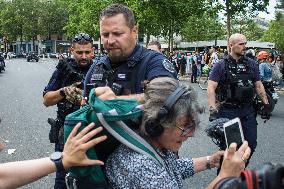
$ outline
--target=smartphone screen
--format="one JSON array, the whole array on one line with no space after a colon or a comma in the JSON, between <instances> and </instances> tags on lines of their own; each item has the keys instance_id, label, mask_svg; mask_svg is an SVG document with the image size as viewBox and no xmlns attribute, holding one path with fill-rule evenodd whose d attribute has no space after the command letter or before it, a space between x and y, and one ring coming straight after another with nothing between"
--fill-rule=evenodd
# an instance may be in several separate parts
<instances>
[{"instance_id":1,"label":"smartphone screen","mask_svg":"<svg viewBox=\"0 0 284 189\"><path fill-rule=\"evenodd\" d=\"M238 122L236 122L231 125L224 127L224 131L226 135L227 143L227 147L232 143L234 142L237 143L237 148L238 148L242 145L243 141L242 139L241 130L240 130Z\"/></svg>"}]
</instances>

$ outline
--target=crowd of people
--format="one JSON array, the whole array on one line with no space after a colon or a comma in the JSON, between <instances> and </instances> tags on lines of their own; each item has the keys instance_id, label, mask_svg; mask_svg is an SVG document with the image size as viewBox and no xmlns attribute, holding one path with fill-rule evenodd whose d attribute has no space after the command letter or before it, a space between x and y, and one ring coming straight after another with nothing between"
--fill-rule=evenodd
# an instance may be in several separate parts
<instances>
[{"instance_id":1,"label":"crowd of people","mask_svg":"<svg viewBox=\"0 0 284 189\"><path fill-rule=\"evenodd\" d=\"M209 76L203 68L205 67L207 70L207 67L211 69L213 65L217 63L229 53L225 49L225 51L215 46L210 47L212 48L205 47L203 51L200 52L198 51L189 52L185 51L177 51L173 53L169 53L168 59L171 61L180 77L189 77L192 84L197 82L196 78L201 75L205 76ZM260 73L262 77L271 77L268 79L279 82L279 87L276 89L284 90L284 83L283 85L284 75L283 77L284 70L283 55L279 54L275 54L273 51L269 51L249 49L247 50L245 55L250 58L257 61L260 65L262 62L269 63L266 65L262 64L259 68ZM264 68L271 70L264 73ZM157 41L153 41L150 43L157 43ZM270 76L265 76L270 73Z\"/></svg>"},{"instance_id":2,"label":"crowd of people","mask_svg":"<svg viewBox=\"0 0 284 189\"><path fill-rule=\"evenodd\" d=\"M264 104L269 104L258 72L257 63L251 59L245 59L246 45L246 39L244 35L234 33L229 40L230 54L221 60L217 47L200 52L170 54L169 59L161 53L161 46L156 42L150 42L146 49L137 43L138 28L133 13L127 6L119 4L112 4L102 11L100 17L100 34L103 46L107 53L93 61L94 55L93 40L87 33L78 33L72 41L71 52L74 58L61 59L43 91L43 103L46 107L57 105L57 117L49 134L51 143L55 143L55 152L48 158L19 162L13 162L0 165L0 188L14 188L34 181L56 170L55 189L78 188L134 188L182 188L184 179L188 178L197 173L212 168L219 168L219 173L208 185L207 189L213 189L215 185L223 179L240 176L256 147L256 119L252 114L253 110L249 101L254 88L260 96ZM140 121L133 128L139 136L143 138L149 146L153 147L157 156L163 161L162 165L147 156L132 149L114 140L109 141L106 136L92 138L101 131L101 127L95 129L94 123L88 123L81 127L81 123L77 124L69 136L64 136L64 122L67 115L79 109L87 103L89 92L93 87L97 97L105 101L116 99L133 99L143 105L143 114ZM208 85L208 101L211 120L223 117L231 119L239 116L243 126L245 140L239 149L235 143L230 144L226 150L214 152L208 156L193 158L194 153L185 158L179 157L178 153L181 146L188 138L192 137L199 126L199 115L204 112L204 108L198 102L195 91L192 87L183 85L177 80L178 73L182 76L191 74L191 83L196 82L196 77L202 73L202 69L206 64L212 67ZM70 178L68 172L70 167L79 166L91 166L93 165L102 166L108 182L104 183L91 182L87 176ZM244 65L240 71L248 77L236 79L238 83L240 79L246 87L243 89L239 87L240 91L234 89L235 94L227 91L237 86L235 80L223 81L231 71L230 65ZM87 150L90 148L95 148L98 156L97 160L89 160ZM117 144L115 149L111 150L106 145L110 142ZM68 138L64 145L64 137ZM66 178L71 182L66 184Z\"/></svg>"},{"instance_id":3,"label":"crowd of people","mask_svg":"<svg viewBox=\"0 0 284 189\"><path fill-rule=\"evenodd\" d=\"M224 53L219 53L218 51L218 47L214 46L210 49L204 47L204 51L200 52L199 51L187 52L178 51L174 53L170 53L169 58L176 70L178 74L179 73L181 77L186 76L190 76L191 78L191 83L196 83L196 78L202 74L203 74L202 71L205 65L206 66L213 67L213 65L219 61L224 55Z\"/></svg>"}]
</instances>

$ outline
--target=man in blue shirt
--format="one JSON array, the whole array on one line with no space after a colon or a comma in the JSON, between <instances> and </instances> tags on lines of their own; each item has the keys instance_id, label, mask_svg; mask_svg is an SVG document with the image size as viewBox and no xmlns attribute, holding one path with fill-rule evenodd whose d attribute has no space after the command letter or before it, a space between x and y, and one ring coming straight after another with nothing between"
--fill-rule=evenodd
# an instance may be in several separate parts
<instances>
[{"instance_id":1,"label":"man in blue shirt","mask_svg":"<svg viewBox=\"0 0 284 189\"><path fill-rule=\"evenodd\" d=\"M272 70L271 66L268 61L269 53L265 51L260 51L258 54L257 59L258 59L260 64L259 67L260 77L262 81L264 81L268 82L272 81Z\"/></svg>"},{"instance_id":2,"label":"man in blue shirt","mask_svg":"<svg viewBox=\"0 0 284 189\"><path fill-rule=\"evenodd\" d=\"M102 11L100 18L100 34L103 45L108 54L95 61L87 74L84 86L85 90L85 96L87 96L91 88L99 86L109 86L105 88L106 92L105 99L122 98L134 98L143 103L143 87L142 83L145 81L149 81L157 77L165 76L170 77L178 77L172 64L163 54L153 51L147 49L138 44L137 43L137 38L138 30L133 13L128 7L120 4L113 4Z\"/></svg>"}]
</instances>

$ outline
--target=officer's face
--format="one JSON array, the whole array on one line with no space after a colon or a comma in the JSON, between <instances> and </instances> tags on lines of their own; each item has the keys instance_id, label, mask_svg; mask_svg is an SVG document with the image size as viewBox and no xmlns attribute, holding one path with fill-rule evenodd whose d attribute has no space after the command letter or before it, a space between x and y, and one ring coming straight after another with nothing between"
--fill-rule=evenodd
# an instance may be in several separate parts
<instances>
[{"instance_id":1,"label":"officer's face","mask_svg":"<svg viewBox=\"0 0 284 189\"><path fill-rule=\"evenodd\" d=\"M79 66L88 66L92 61L93 56L94 58L94 50L91 43L83 44L74 43L72 47L71 46L71 51L74 56L75 60L76 60Z\"/></svg>"},{"instance_id":2,"label":"officer's face","mask_svg":"<svg viewBox=\"0 0 284 189\"><path fill-rule=\"evenodd\" d=\"M242 56L244 55L246 51L246 47L247 41L245 37L246 36L240 36L239 38L234 41L230 45L232 53L233 53L238 56Z\"/></svg>"},{"instance_id":3,"label":"officer's face","mask_svg":"<svg viewBox=\"0 0 284 189\"><path fill-rule=\"evenodd\" d=\"M120 14L110 17L103 17L100 22L100 33L102 41L104 48L107 51L110 58L113 63L120 62L124 60L129 56L130 56L133 51L136 44L136 39L138 30L136 26L132 27L134 28L129 28L123 15L124 14Z\"/></svg>"}]
</instances>

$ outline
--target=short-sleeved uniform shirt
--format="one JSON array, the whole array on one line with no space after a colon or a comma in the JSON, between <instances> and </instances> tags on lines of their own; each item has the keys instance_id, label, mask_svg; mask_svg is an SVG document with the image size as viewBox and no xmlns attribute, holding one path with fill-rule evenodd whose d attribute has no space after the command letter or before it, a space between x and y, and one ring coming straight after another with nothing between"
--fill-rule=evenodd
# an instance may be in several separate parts
<instances>
[{"instance_id":1,"label":"short-sleeved uniform shirt","mask_svg":"<svg viewBox=\"0 0 284 189\"><path fill-rule=\"evenodd\" d=\"M147 49L137 44L134 49L131 55L127 58L128 59L119 65L128 64L129 67L133 66L139 66L138 75L137 73L135 88L135 94L144 92L141 83L145 80L149 81L157 77L165 76L166 77L172 77L176 78L177 76L176 72L171 62L162 54L152 50ZM89 84L95 83L95 78L97 78L96 67L100 64L104 64L107 69L112 69L111 61L107 55L96 60L87 73L84 85L84 89L86 89L86 85Z\"/></svg>"},{"instance_id":2,"label":"short-sleeved uniform shirt","mask_svg":"<svg viewBox=\"0 0 284 189\"><path fill-rule=\"evenodd\" d=\"M209 80L214 81L218 83L225 80L225 61L226 60L222 59L216 64L214 64L214 65L211 72L210 71ZM259 71L258 67L257 62L247 57L248 61L246 61L252 71L254 76L253 80L254 84L256 81L260 81ZM229 55L230 60L234 63L238 63L230 56ZM240 60L242 60L241 58Z\"/></svg>"}]
</instances>

